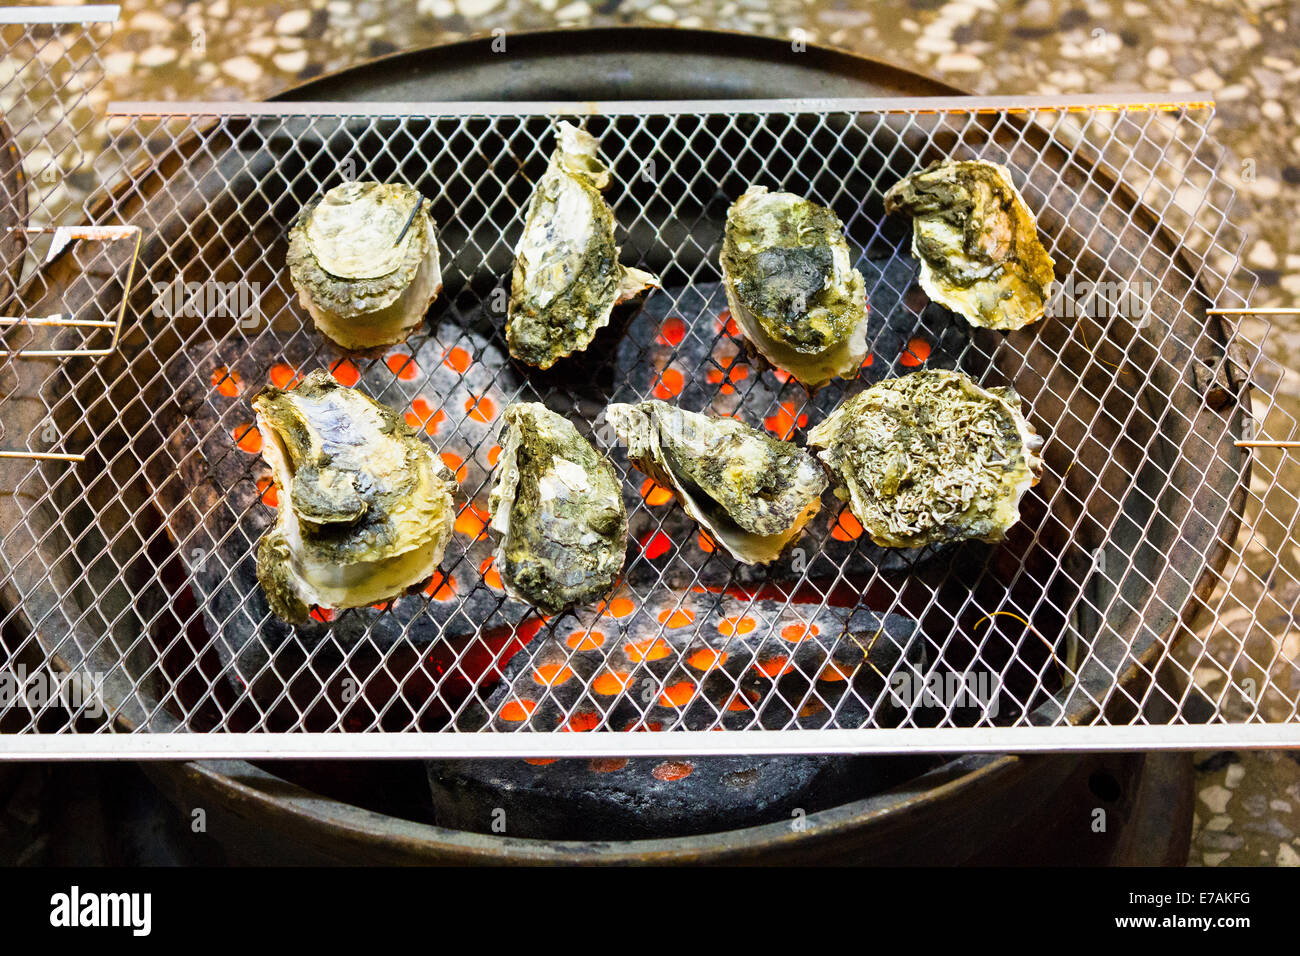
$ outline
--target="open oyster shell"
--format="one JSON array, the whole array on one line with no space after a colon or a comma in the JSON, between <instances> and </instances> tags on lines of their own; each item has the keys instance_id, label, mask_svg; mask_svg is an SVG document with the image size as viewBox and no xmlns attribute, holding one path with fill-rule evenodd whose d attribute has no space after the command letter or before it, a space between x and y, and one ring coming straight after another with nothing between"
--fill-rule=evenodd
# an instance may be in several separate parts
<instances>
[{"instance_id":1,"label":"open oyster shell","mask_svg":"<svg viewBox=\"0 0 1300 956\"><path fill-rule=\"evenodd\" d=\"M442 286L436 234L429 213L429 203L418 191L404 185L353 181L330 189L317 203L304 210L289 232L288 262L292 284L322 334L344 348L361 350L401 342L421 321Z\"/></svg>"},{"instance_id":2,"label":"open oyster shell","mask_svg":"<svg viewBox=\"0 0 1300 956\"><path fill-rule=\"evenodd\" d=\"M1038 237L1035 219L1004 166L984 161L939 161L895 184L884 196L886 212L902 211L914 217L912 252L921 261L920 284L933 300L964 316L972 326L1013 331L1042 319L1050 295L1054 264Z\"/></svg>"},{"instance_id":3,"label":"open oyster shell","mask_svg":"<svg viewBox=\"0 0 1300 956\"><path fill-rule=\"evenodd\" d=\"M962 373L924 369L899 378L885 380L849 399L809 433L809 445L822 449L819 455L833 475L838 496L850 500L852 511L878 546L908 548L963 539L1000 540L1019 518L1019 501L1041 475L1040 440L1020 410L1020 397L1010 388L983 388Z\"/></svg>"},{"instance_id":4,"label":"open oyster shell","mask_svg":"<svg viewBox=\"0 0 1300 956\"><path fill-rule=\"evenodd\" d=\"M630 461L641 471L672 490L687 512L736 559L749 564L764 564L775 560L820 508L820 497L828 482L812 455L790 443L776 440L732 418L715 418L683 410L660 401L647 401L635 405L613 404L606 409L606 420L627 447Z\"/></svg>"},{"instance_id":5,"label":"open oyster shell","mask_svg":"<svg viewBox=\"0 0 1300 956\"><path fill-rule=\"evenodd\" d=\"M818 387L836 377L855 378L867 352L867 308L863 276L853 268L842 224L833 211L788 192L771 193L764 186L752 186L729 208L720 260L730 311L749 340L766 359L810 387Z\"/></svg>"},{"instance_id":6,"label":"open oyster shell","mask_svg":"<svg viewBox=\"0 0 1300 956\"><path fill-rule=\"evenodd\" d=\"M313 605L329 608L360 607L387 600L431 577L441 559L456 517L453 502L454 477L436 455L393 411L353 389L341 386L326 370L316 370L291 391L267 386L253 400L265 458L271 469L280 499L276 523L258 544L257 574L274 614L291 623L305 621Z\"/></svg>"},{"instance_id":7,"label":"open oyster shell","mask_svg":"<svg viewBox=\"0 0 1300 956\"><path fill-rule=\"evenodd\" d=\"M609 173L598 155L598 141L585 131L566 122L559 122L556 148L545 175L538 181L516 251L506 329L510 352L516 359L542 369L550 368L557 360L587 347L600 329L608 324L614 306L659 283L655 275L619 264L614 232L614 215L600 193L609 183Z\"/></svg>"},{"instance_id":8,"label":"open oyster shell","mask_svg":"<svg viewBox=\"0 0 1300 956\"><path fill-rule=\"evenodd\" d=\"M608 595L623 567L626 546L627 517L617 476L613 469L567 419L536 402L509 405L504 414L506 424L496 480L489 496L490 527L501 536L496 556L497 566L507 593L549 614Z\"/></svg>"}]
</instances>

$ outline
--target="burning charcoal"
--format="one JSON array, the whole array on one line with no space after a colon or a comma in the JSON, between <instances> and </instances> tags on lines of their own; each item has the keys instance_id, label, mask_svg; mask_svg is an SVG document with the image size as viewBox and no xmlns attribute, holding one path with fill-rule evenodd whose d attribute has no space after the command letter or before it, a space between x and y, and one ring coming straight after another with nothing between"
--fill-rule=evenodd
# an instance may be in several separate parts
<instances>
[{"instance_id":1,"label":"burning charcoal","mask_svg":"<svg viewBox=\"0 0 1300 956\"><path fill-rule=\"evenodd\" d=\"M545 639L535 640L509 662L503 682L484 703L465 710L458 725L475 731L489 720L495 730L684 729L706 729L720 722L727 728L856 727L889 719L891 703L884 689L892 672L918 674L922 652L915 622L900 615L879 615L867 610L750 600L706 592L658 590L642 601L626 590L599 607L574 610L547 622Z\"/></svg>"},{"instance_id":2,"label":"burning charcoal","mask_svg":"<svg viewBox=\"0 0 1300 956\"><path fill-rule=\"evenodd\" d=\"M458 726L471 731L490 719L495 730L569 731L703 729L720 715L727 728L860 727L869 722L887 724L897 715L886 682L894 674L920 675L923 657L916 623L901 616L838 608L811 608L704 593L659 591L643 602L624 592L602 607L567 614L548 622L546 637L530 644L510 661L502 683L483 704L466 710ZM791 758L747 757L440 761L427 764L437 820L442 825L488 831L492 807L505 809L509 833L536 838L629 838L705 832L779 819L795 808L830 805L882 772L882 766L854 758L812 756Z\"/></svg>"},{"instance_id":3,"label":"burning charcoal","mask_svg":"<svg viewBox=\"0 0 1300 956\"><path fill-rule=\"evenodd\" d=\"M647 839L708 833L791 819L793 814L814 812L905 780L902 763L841 756L766 757L762 756L724 756L703 758L617 758L542 760L436 760L427 763L436 823L444 827L490 833L495 822L504 819L506 836L540 839Z\"/></svg>"},{"instance_id":4,"label":"burning charcoal","mask_svg":"<svg viewBox=\"0 0 1300 956\"><path fill-rule=\"evenodd\" d=\"M249 339L212 349L205 343L176 354L165 374L177 387L177 401L161 413L160 427L173 436L169 457L179 463L176 476L151 476L178 556L183 564L222 678L261 707L285 706L291 722L300 720L298 710L284 703L287 689L314 700L329 683L321 717L335 720L337 682L352 673L361 678L364 699L367 675L413 673L419 681L405 685L424 726L435 729L442 710L417 697L437 679L444 701L451 681L467 694L537 627L538 613L506 595L488 529L490 488L500 456L501 413L525 386L521 370L494 340L446 322L438 338L396 348L381 358L350 357L296 330L282 335L274 325ZM275 519L275 488L259 456L250 398L267 382L284 388L312 369L321 368L396 410L424 435L459 481L458 513L440 572L427 585L382 606L315 614L309 623L290 628L271 615L256 580L253 549ZM595 401L577 399L559 385L538 386L549 407L570 417L582 433L609 401L638 402L652 394L713 415L735 414L745 399L745 418L775 437L786 437L822 420L856 384L835 381L810 400L802 387L770 370L746 373L741 341L729 332L723 290L718 286L650 298L646 308L630 319L611 372L621 384ZM618 450L614 462L632 479L621 484L631 526L624 584L637 594L663 586L795 590L801 580L812 582L851 581L868 581L877 571L919 568L934 548L903 556L872 545L850 513L829 494L790 552L762 570L739 564L718 549L663 489L632 471ZM901 310L874 309L869 340L881 355L900 355L913 332L915 318L883 320ZM898 371L898 362L879 357L860 374L868 382ZM951 361L962 344L936 337L931 361ZM679 380L669 372L697 367L717 371ZM765 718L778 718L776 699Z\"/></svg>"}]
</instances>

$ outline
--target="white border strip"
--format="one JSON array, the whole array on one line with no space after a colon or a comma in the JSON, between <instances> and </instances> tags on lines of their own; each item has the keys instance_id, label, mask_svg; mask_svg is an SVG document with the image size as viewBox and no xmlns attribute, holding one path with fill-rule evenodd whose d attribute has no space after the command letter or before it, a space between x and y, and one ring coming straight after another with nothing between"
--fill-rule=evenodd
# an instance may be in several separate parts
<instances>
[{"instance_id":1,"label":"white border strip","mask_svg":"<svg viewBox=\"0 0 1300 956\"><path fill-rule=\"evenodd\" d=\"M66 24L113 23L119 19L120 5L85 5L83 6L14 6L0 7L0 25L43 25Z\"/></svg>"},{"instance_id":2,"label":"white border strip","mask_svg":"<svg viewBox=\"0 0 1300 956\"><path fill-rule=\"evenodd\" d=\"M1242 724L916 729L831 730L639 733L635 732L551 733L238 733L22 734L0 735L0 759L129 759L133 760L386 758L391 759L470 758L686 756L773 754L1017 753L1164 750L1228 750L1300 748L1300 723Z\"/></svg>"},{"instance_id":3,"label":"white border strip","mask_svg":"<svg viewBox=\"0 0 1300 956\"><path fill-rule=\"evenodd\" d=\"M179 102L133 101L111 102L106 109L109 116L162 117L196 116L279 117L302 116L433 117L545 115L570 116L593 115L660 115L708 113L727 114L855 112L882 113L935 113L1021 112L1033 110L1174 110L1213 107L1213 94L1206 92L1170 94L1135 93L1129 94L847 98L586 101L574 102L555 101L389 102L342 101L262 102Z\"/></svg>"}]
</instances>

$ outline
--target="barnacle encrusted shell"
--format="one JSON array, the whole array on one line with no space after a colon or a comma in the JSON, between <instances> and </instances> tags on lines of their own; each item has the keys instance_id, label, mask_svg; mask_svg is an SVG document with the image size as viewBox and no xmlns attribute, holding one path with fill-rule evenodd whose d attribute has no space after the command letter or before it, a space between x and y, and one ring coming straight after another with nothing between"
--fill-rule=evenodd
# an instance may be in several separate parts
<instances>
[{"instance_id":1,"label":"barnacle encrusted shell","mask_svg":"<svg viewBox=\"0 0 1300 956\"><path fill-rule=\"evenodd\" d=\"M766 359L810 387L818 387L836 377L855 378L867 352L867 308L863 276L853 267L842 223L833 211L796 195L753 185L729 207L720 262L730 311L749 340Z\"/></svg>"},{"instance_id":2,"label":"barnacle encrusted shell","mask_svg":"<svg viewBox=\"0 0 1300 956\"><path fill-rule=\"evenodd\" d=\"M429 213L429 201L406 185L358 181L334 187L300 215L289 232L288 262L292 284L298 292L300 304L310 313L320 332L345 349L365 349L401 342L421 321L442 285L436 233Z\"/></svg>"},{"instance_id":3,"label":"barnacle encrusted shell","mask_svg":"<svg viewBox=\"0 0 1300 956\"><path fill-rule=\"evenodd\" d=\"M556 150L531 199L523 233L516 250L506 328L510 353L520 361L545 370L561 358L586 348L600 329L608 324L614 306L659 283L654 274L619 265L613 212L600 194L609 182L610 174L598 155L598 141L584 130L562 121L558 124Z\"/></svg>"},{"instance_id":4,"label":"barnacle encrusted shell","mask_svg":"<svg viewBox=\"0 0 1300 956\"><path fill-rule=\"evenodd\" d=\"M260 541L257 551L258 577L274 614L291 623L306 621L312 605L328 608L361 607L394 598L434 574L453 529L455 478L429 447L393 411L356 390L343 387L326 370L316 370L290 391L267 385L253 400L265 458L272 470L279 500L276 524Z\"/></svg>"},{"instance_id":5,"label":"barnacle encrusted shell","mask_svg":"<svg viewBox=\"0 0 1300 956\"><path fill-rule=\"evenodd\" d=\"M490 527L501 536L496 555L497 566L507 593L549 614L605 596L612 589L623 566L627 533L627 517L617 476L609 462L600 456L569 420L537 403L518 403L507 407L497 477L489 497Z\"/></svg>"},{"instance_id":6,"label":"barnacle encrusted shell","mask_svg":"<svg viewBox=\"0 0 1300 956\"><path fill-rule=\"evenodd\" d=\"M933 300L964 316L972 326L1003 330L1017 330L1042 319L1051 291L1054 263L1038 238L1036 222L1005 166L975 160L937 162L895 184L884 196L886 212L901 211L913 216L912 253L921 261L920 284Z\"/></svg>"},{"instance_id":7,"label":"barnacle encrusted shell","mask_svg":"<svg viewBox=\"0 0 1300 956\"><path fill-rule=\"evenodd\" d=\"M1019 503L1026 490L1037 482L1041 472L1040 439L1020 410L1020 398L1011 388L983 388L960 372L925 370L879 383L848 400L809 432L809 441L832 473L838 495L849 500L853 512L878 546L908 548L963 539L1000 540L1019 518Z\"/></svg>"},{"instance_id":8,"label":"barnacle encrusted shell","mask_svg":"<svg viewBox=\"0 0 1300 956\"><path fill-rule=\"evenodd\" d=\"M672 490L687 512L732 556L745 563L764 564L776 559L820 508L820 497L828 482L813 456L789 442L779 441L732 418L715 418L684 410L661 401L647 401L635 405L613 404L606 409L606 420L627 447L629 459L639 470Z\"/></svg>"}]
</instances>

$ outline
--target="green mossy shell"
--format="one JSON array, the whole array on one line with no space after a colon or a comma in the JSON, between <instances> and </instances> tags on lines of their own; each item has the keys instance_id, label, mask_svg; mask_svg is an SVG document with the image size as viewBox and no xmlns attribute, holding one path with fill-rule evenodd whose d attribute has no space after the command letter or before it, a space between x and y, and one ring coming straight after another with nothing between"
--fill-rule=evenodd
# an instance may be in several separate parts
<instances>
[{"instance_id":1,"label":"green mossy shell","mask_svg":"<svg viewBox=\"0 0 1300 956\"><path fill-rule=\"evenodd\" d=\"M614 305L657 283L653 275L619 265L613 212L600 194L610 176L598 156L595 138L568 123L559 123L556 151L546 172L538 182L527 213L524 232L516 250L506 328L509 351L518 360L544 370L560 359L587 347L601 327L607 325Z\"/></svg>"},{"instance_id":2,"label":"green mossy shell","mask_svg":"<svg viewBox=\"0 0 1300 956\"><path fill-rule=\"evenodd\" d=\"M501 535L496 560L507 592L549 614L602 598L611 591L623 566L628 526L620 485L613 467L581 436L571 422L537 403L511 404L503 415L506 423L496 481L490 494L491 528Z\"/></svg>"},{"instance_id":3,"label":"green mossy shell","mask_svg":"<svg viewBox=\"0 0 1300 956\"><path fill-rule=\"evenodd\" d=\"M814 457L790 442L780 441L732 418L714 418L654 400L632 405L611 404L605 414L610 425L626 445L632 465L673 491L681 504L732 556L747 563L766 563L778 557L820 507L820 497L828 482Z\"/></svg>"},{"instance_id":4,"label":"green mossy shell","mask_svg":"<svg viewBox=\"0 0 1300 956\"><path fill-rule=\"evenodd\" d=\"M1025 491L1036 482L1042 466L1036 449L1042 444L1020 410L1020 399L1012 389L984 389L962 373L924 369L900 378L885 380L849 399L809 433L809 444L818 449L835 482L837 493L851 502L852 511L878 546L906 548L966 539L999 541L1019 518L1019 502Z\"/></svg>"},{"instance_id":5,"label":"green mossy shell","mask_svg":"<svg viewBox=\"0 0 1300 956\"><path fill-rule=\"evenodd\" d=\"M316 370L291 391L267 386L252 400L265 441L263 449L280 490L277 522L258 547L258 575L274 612L288 621L304 621L306 605L319 602L331 607L362 606L395 597L430 575L450 536L455 514L453 502L454 477L425 443L392 410L356 390L343 387L326 370ZM321 580L313 580L312 569L322 569Z\"/></svg>"},{"instance_id":6,"label":"green mossy shell","mask_svg":"<svg viewBox=\"0 0 1300 956\"><path fill-rule=\"evenodd\" d=\"M855 377L866 352L865 336L867 312L862 274L851 267L851 258L842 223L833 211L792 193L770 192L763 186L749 188L728 210L720 261L731 311L745 333L767 360L814 388L835 377Z\"/></svg>"},{"instance_id":7,"label":"green mossy shell","mask_svg":"<svg viewBox=\"0 0 1300 956\"><path fill-rule=\"evenodd\" d=\"M897 183L885 195L886 212L903 212L913 217L912 253L922 262L921 285L934 300L965 317L972 326L1002 330L1017 330L1042 319L1050 296L1054 264L1038 237L1036 221L1004 166L981 161L939 161Z\"/></svg>"}]
</instances>

